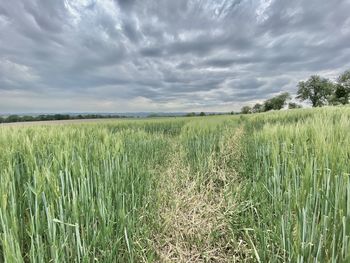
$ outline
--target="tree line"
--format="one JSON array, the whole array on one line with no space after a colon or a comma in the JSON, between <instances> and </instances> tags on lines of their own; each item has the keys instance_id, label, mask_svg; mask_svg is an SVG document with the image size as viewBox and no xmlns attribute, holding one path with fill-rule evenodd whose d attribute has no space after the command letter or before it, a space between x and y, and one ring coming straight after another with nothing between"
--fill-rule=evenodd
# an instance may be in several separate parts
<instances>
[{"instance_id":1,"label":"tree line","mask_svg":"<svg viewBox=\"0 0 350 263\"><path fill-rule=\"evenodd\" d=\"M6 117L1 117L0 115L0 123L9 123L18 122L39 121L43 121L60 120L64 120L85 119L92 119L113 118L129 118L128 116L114 115L108 115L90 114L86 114L82 115L82 114L77 115L61 114L46 114L44 115L33 116L25 115L27 116L14 115L10 115Z\"/></svg>"},{"instance_id":2,"label":"tree line","mask_svg":"<svg viewBox=\"0 0 350 263\"><path fill-rule=\"evenodd\" d=\"M334 82L326 78L316 75L311 76L307 81L299 81L297 88L297 94L295 98L300 101L309 101L313 107L321 107L327 105L340 105L349 104L350 92L350 70L343 72ZM253 107L247 106L242 107L241 112L243 114L264 112L272 110L279 110L285 107L287 103L291 98L290 94L286 92L267 100L263 104L257 103ZM288 102L288 109L301 108L302 106L294 102Z\"/></svg>"}]
</instances>

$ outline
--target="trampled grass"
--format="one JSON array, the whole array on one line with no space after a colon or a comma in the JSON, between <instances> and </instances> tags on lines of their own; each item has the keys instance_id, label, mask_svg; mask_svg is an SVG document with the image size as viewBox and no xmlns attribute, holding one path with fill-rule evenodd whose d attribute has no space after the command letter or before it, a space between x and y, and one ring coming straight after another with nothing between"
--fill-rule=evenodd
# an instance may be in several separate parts
<instances>
[{"instance_id":1,"label":"trampled grass","mask_svg":"<svg viewBox=\"0 0 350 263\"><path fill-rule=\"evenodd\" d=\"M282 111L246 116L224 116L181 118L161 118L149 120L124 120L77 124L0 127L0 262L249 262L350 262L350 236L350 107Z\"/></svg>"}]
</instances>

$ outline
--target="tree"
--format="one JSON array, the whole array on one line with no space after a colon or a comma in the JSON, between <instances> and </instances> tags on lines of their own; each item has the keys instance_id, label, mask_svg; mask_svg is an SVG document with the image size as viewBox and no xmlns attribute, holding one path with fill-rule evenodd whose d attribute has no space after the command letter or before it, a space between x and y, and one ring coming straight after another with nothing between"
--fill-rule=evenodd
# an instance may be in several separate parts
<instances>
[{"instance_id":1,"label":"tree","mask_svg":"<svg viewBox=\"0 0 350 263\"><path fill-rule=\"evenodd\" d=\"M340 76L338 79L338 83L342 85L346 90L350 91L350 70L346 71L341 75Z\"/></svg>"},{"instance_id":2,"label":"tree","mask_svg":"<svg viewBox=\"0 0 350 263\"><path fill-rule=\"evenodd\" d=\"M336 84L334 90L334 94L331 96L330 100L330 104L334 105L347 104L349 103L349 93L344 86L340 84Z\"/></svg>"},{"instance_id":3,"label":"tree","mask_svg":"<svg viewBox=\"0 0 350 263\"><path fill-rule=\"evenodd\" d=\"M243 108L242 106L241 113L243 114L247 114L251 113L252 108L249 106L244 106Z\"/></svg>"},{"instance_id":4,"label":"tree","mask_svg":"<svg viewBox=\"0 0 350 263\"><path fill-rule=\"evenodd\" d=\"M264 109L265 111L274 110L279 110L283 108L286 104L287 100L288 100L291 98L289 93L287 92L285 92L281 94L265 101L264 104Z\"/></svg>"},{"instance_id":5,"label":"tree","mask_svg":"<svg viewBox=\"0 0 350 263\"><path fill-rule=\"evenodd\" d=\"M289 102L288 107L288 109L293 109L302 108L302 106L294 102Z\"/></svg>"},{"instance_id":6,"label":"tree","mask_svg":"<svg viewBox=\"0 0 350 263\"><path fill-rule=\"evenodd\" d=\"M160 117L158 114L154 113L150 114L146 117L149 118L153 118Z\"/></svg>"},{"instance_id":7,"label":"tree","mask_svg":"<svg viewBox=\"0 0 350 263\"><path fill-rule=\"evenodd\" d=\"M340 75L338 79L338 83L335 85L335 89L333 97L332 104L347 104L349 103L350 91L350 70L349 70Z\"/></svg>"},{"instance_id":8,"label":"tree","mask_svg":"<svg viewBox=\"0 0 350 263\"><path fill-rule=\"evenodd\" d=\"M188 113L184 116L188 117L192 117L197 115L193 112L189 113Z\"/></svg>"},{"instance_id":9,"label":"tree","mask_svg":"<svg viewBox=\"0 0 350 263\"><path fill-rule=\"evenodd\" d=\"M311 101L313 107L319 107L324 105L330 102L330 100L334 86L332 82L325 78L321 78L321 77L317 75L312 75L308 80L304 82L304 81L299 82L298 87L297 96L296 98L302 101L309 100Z\"/></svg>"},{"instance_id":10,"label":"tree","mask_svg":"<svg viewBox=\"0 0 350 263\"><path fill-rule=\"evenodd\" d=\"M258 103L257 103L253 106L252 111L252 112L256 113L263 112L264 110L264 106L262 104Z\"/></svg>"},{"instance_id":11,"label":"tree","mask_svg":"<svg viewBox=\"0 0 350 263\"><path fill-rule=\"evenodd\" d=\"M6 118L6 122L19 122L21 119L21 117L17 115L11 115Z\"/></svg>"},{"instance_id":12,"label":"tree","mask_svg":"<svg viewBox=\"0 0 350 263\"><path fill-rule=\"evenodd\" d=\"M35 117L31 116L22 116L21 121L25 121L23 122L30 121L35 121Z\"/></svg>"},{"instance_id":13,"label":"tree","mask_svg":"<svg viewBox=\"0 0 350 263\"><path fill-rule=\"evenodd\" d=\"M205 116L207 115L203 112L200 112L199 116Z\"/></svg>"}]
</instances>

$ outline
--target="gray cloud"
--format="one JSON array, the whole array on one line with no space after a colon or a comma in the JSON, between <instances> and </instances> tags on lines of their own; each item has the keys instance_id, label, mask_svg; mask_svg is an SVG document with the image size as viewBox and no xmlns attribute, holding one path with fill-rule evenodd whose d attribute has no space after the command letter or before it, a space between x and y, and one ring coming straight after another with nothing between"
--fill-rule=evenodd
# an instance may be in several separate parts
<instances>
[{"instance_id":1,"label":"gray cloud","mask_svg":"<svg viewBox=\"0 0 350 263\"><path fill-rule=\"evenodd\" d=\"M333 78L350 67L350 17L350 0L325 1L305 0L290 1L264 0L241 1L237 0L180 0L176 1L132 0L75 0L69 1L15 0L0 2L0 112L71 111L147 111L238 110L244 103L255 103L285 90L295 94L297 82L317 73Z\"/></svg>"}]
</instances>

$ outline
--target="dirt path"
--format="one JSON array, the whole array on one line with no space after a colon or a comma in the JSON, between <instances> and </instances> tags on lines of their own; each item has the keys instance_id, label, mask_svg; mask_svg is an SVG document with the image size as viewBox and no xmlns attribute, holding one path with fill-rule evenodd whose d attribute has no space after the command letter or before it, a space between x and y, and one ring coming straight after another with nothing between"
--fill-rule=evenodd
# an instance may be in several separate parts
<instances>
[{"instance_id":1,"label":"dirt path","mask_svg":"<svg viewBox=\"0 0 350 263\"><path fill-rule=\"evenodd\" d=\"M232 262L236 261L235 256L236 252L232 239L227 214L234 209L235 205L231 199L225 197L226 192L236 180L237 173L232 169L228 169L227 162L233 158L240 158L239 141L244 129L237 129L232 131L232 135L226 138L225 146L220 154L220 160L213 160L213 166L208 176L208 180L204 183L199 183L191 173L190 168L185 166L183 162L183 151L180 144L174 145L174 152L169 167L161 178L160 187L163 191L161 197L163 201L160 213L160 219L163 224L160 231L155 235L154 240L155 248L160 258L160 262Z\"/></svg>"}]
</instances>

